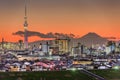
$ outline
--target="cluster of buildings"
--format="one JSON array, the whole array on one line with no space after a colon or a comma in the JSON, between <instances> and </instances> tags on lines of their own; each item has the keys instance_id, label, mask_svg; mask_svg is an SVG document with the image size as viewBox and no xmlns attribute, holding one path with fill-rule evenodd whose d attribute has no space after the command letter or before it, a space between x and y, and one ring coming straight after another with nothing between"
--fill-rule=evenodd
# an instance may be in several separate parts
<instances>
[{"instance_id":1,"label":"cluster of buildings","mask_svg":"<svg viewBox=\"0 0 120 80\"><path fill-rule=\"evenodd\" d=\"M36 51L40 51L44 53L49 55L60 54L65 54L69 53L71 56L80 55L82 56L94 54L92 55L101 55L103 53L107 55L107 54L115 52L119 53L120 51L120 43L114 42L114 44L110 41L109 41L102 45L95 44L95 45L88 46L81 44L83 43L77 42L77 44L74 43L77 41L73 42L75 40L65 39L54 39L56 40L52 40L38 41L30 43L29 42L28 50ZM25 50L23 41L21 40L20 39L17 43L9 42L2 41L0 44L0 50Z\"/></svg>"},{"instance_id":2,"label":"cluster of buildings","mask_svg":"<svg viewBox=\"0 0 120 80\"><path fill-rule=\"evenodd\" d=\"M68 53L72 56L78 55L82 56L89 55L93 54L98 55L102 53L108 54L112 52L120 52L120 43L114 43L107 40L103 38L95 33L89 33L86 35L78 39L72 38L73 39L68 38L60 39L62 38L58 39L60 38L53 40L38 41L30 43L28 41L28 29L27 12L27 0L25 0L25 9L24 26L24 42L23 40L19 40L19 41L15 43L11 42L7 42L2 39L2 42L0 44L0 51L11 50L27 50L36 51L40 51L44 53L49 55L56 54L63 54Z\"/></svg>"}]
</instances>

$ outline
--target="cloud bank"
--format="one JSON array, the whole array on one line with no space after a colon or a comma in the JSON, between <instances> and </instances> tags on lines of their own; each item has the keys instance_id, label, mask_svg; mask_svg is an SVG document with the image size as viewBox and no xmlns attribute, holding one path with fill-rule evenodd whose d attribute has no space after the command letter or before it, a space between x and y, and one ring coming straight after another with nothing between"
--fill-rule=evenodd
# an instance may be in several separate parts
<instances>
[{"instance_id":1,"label":"cloud bank","mask_svg":"<svg viewBox=\"0 0 120 80\"><path fill-rule=\"evenodd\" d=\"M28 35L27 33L28 37L37 36L41 38L75 38L75 35L73 34L68 34L58 33L54 33L50 32L46 34L34 31L28 31ZM19 35L18 36L24 37L24 31L18 31L14 33L11 34L15 35Z\"/></svg>"}]
</instances>

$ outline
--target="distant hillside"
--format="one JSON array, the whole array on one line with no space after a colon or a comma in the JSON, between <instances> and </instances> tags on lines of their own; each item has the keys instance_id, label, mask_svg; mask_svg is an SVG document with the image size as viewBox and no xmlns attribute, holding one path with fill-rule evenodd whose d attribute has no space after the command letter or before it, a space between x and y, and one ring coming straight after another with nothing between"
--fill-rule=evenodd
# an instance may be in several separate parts
<instances>
[{"instance_id":1,"label":"distant hillside","mask_svg":"<svg viewBox=\"0 0 120 80\"><path fill-rule=\"evenodd\" d=\"M90 33L92 32L89 33L85 35L80 38L77 39L77 42L79 42L87 46L90 46L94 44L94 45L98 44L101 45L105 44L108 40L102 37L95 33Z\"/></svg>"}]
</instances>

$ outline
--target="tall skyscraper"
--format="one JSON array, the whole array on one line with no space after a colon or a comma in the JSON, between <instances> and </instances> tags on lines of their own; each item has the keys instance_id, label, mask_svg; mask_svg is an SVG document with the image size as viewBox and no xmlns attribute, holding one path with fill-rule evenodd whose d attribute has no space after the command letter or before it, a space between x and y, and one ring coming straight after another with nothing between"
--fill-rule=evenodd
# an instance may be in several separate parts
<instances>
[{"instance_id":1,"label":"tall skyscraper","mask_svg":"<svg viewBox=\"0 0 120 80\"><path fill-rule=\"evenodd\" d=\"M2 49L4 49L4 38L2 38Z\"/></svg>"},{"instance_id":2,"label":"tall skyscraper","mask_svg":"<svg viewBox=\"0 0 120 80\"><path fill-rule=\"evenodd\" d=\"M24 24L24 48L27 49L28 49L28 29L27 16L27 0L25 0L25 14L24 21L25 19Z\"/></svg>"}]
</instances>

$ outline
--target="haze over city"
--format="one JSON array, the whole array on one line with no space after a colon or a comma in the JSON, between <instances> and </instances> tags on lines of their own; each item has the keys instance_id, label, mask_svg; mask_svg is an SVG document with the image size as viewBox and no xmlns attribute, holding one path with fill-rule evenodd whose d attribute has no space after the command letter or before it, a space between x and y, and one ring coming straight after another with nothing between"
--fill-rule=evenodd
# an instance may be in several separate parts
<instances>
[{"instance_id":1,"label":"haze over city","mask_svg":"<svg viewBox=\"0 0 120 80\"><path fill-rule=\"evenodd\" d=\"M120 1L118 0L29 0L28 3L28 26L28 30L30 31L34 31L46 34L50 32L55 33L71 34L71 33L75 35L80 37L88 33L89 32L94 32L102 36L103 37L116 37L118 40L119 38L120 32L119 34L120 25L119 21L120 15L119 16L120 12ZM3 36L5 40L6 41L10 41L15 42L19 40L24 38L13 34L14 33L18 31L22 31L24 30L23 26L24 22L24 0L0 0L0 38L1 40ZM38 40L42 39L36 36L32 37L29 38L29 41L32 41Z\"/></svg>"}]
</instances>

